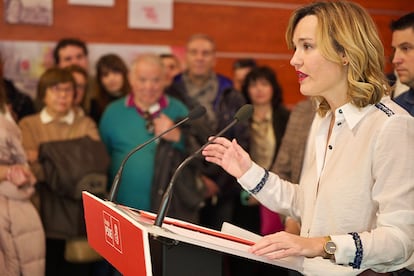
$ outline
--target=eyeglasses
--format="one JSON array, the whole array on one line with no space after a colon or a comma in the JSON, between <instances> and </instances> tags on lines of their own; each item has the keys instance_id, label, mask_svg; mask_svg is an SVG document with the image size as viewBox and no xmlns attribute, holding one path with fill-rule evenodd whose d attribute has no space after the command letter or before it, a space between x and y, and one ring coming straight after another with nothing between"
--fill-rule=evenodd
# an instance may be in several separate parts
<instances>
[{"instance_id":1,"label":"eyeglasses","mask_svg":"<svg viewBox=\"0 0 414 276\"><path fill-rule=\"evenodd\" d=\"M69 94L74 92L74 89L72 85L70 86L62 86L58 84L50 87L49 88L53 94L58 94L60 92L64 92L65 94Z\"/></svg>"},{"instance_id":2,"label":"eyeglasses","mask_svg":"<svg viewBox=\"0 0 414 276\"><path fill-rule=\"evenodd\" d=\"M146 121L146 122L145 126L147 131L151 134L155 133L154 132L154 124L152 115L147 111L143 113L143 117Z\"/></svg>"}]
</instances>

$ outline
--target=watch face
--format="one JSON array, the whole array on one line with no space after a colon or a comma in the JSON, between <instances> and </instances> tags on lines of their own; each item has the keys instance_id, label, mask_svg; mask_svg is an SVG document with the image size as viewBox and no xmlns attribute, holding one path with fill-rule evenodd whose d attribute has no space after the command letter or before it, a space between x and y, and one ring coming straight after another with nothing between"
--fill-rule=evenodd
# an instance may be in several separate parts
<instances>
[{"instance_id":1,"label":"watch face","mask_svg":"<svg viewBox=\"0 0 414 276\"><path fill-rule=\"evenodd\" d=\"M327 254L333 255L335 253L336 249L336 244L332 241L327 241L325 244L325 248L324 248Z\"/></svg>"}]
</instances>

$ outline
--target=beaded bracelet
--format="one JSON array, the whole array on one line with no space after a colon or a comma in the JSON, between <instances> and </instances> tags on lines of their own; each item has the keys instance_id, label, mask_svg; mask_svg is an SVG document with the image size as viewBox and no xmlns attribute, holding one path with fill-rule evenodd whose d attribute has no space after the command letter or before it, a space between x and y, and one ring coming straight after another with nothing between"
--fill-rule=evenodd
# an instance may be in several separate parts
<instances>
[{"instance_id":1,"label":"beaded bracelet","mask_svg":"<svg viewBox=\"0 0 414 276\"><path fill-rule=\"evenodd\" d=\"M260 181L256 186L256 187L248 191L251 192L249 193L256 194L263 188L267 181L269 176L269 171L267 170L265 170L265 174L264 175Z\"/></svg>"},{"instance_id":2,"label":"beaded bracelet","mask_svg":"<svg viewBox=\"0 0 414 276\"><path fill-rule=\"evenodd\" d=\"M360 268L363 256L363 249L362 242L358 233L354 232L350 232L352 233L348 233L353 237L355 243L356 251L354 261L348 264L354 268L354 269L358 269Z\"/></svg>"}]
</instances>

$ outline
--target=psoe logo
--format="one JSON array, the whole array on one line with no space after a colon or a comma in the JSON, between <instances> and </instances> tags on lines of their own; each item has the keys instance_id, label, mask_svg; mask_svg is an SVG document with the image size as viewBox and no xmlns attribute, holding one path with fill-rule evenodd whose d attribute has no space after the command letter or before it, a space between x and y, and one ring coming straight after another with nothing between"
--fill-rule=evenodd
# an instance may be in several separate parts
<instances>
[{"instance_id":1,"label":"psoe logo","mask_svg":"<svg viewBox=\"0 0 414 276\"><path fill-rule=\"evenodd\" d=\"M122 242L120 230L120 221L109 214L107 212L103 211L103 218L104 224L105 238L106 242L113 247L119 252L122 253Z\"/></svg>"}]
</instances>

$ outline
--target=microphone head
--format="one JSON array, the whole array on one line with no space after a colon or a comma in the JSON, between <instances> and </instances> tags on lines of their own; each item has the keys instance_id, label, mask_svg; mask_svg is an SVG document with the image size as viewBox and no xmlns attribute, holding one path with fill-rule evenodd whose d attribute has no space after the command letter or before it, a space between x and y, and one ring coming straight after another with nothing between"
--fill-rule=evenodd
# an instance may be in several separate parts
<instances>
[{"instance_id":1,"label":"microphone head","mask_svg":"<svg viewBox=\"0 0 414 276\"><path fill-rule=\"evenodd\" d=\"M253 105L249 104L245 104L238 110L234 117L238 122L242 121L246 121L252 116L253 112Z\"/></svg>"},{"instance_id":2,"label":"microphone head","mask_svg":"<svg viewBox=\"0 0 414 276\"><path fill-rule=\"evenodd\" d=\"M188 118L191 120L199 118L205 114L206 112L206 108L204 106L198 105L190 111L188 115Z\"/></svg>"}]
</instances>

